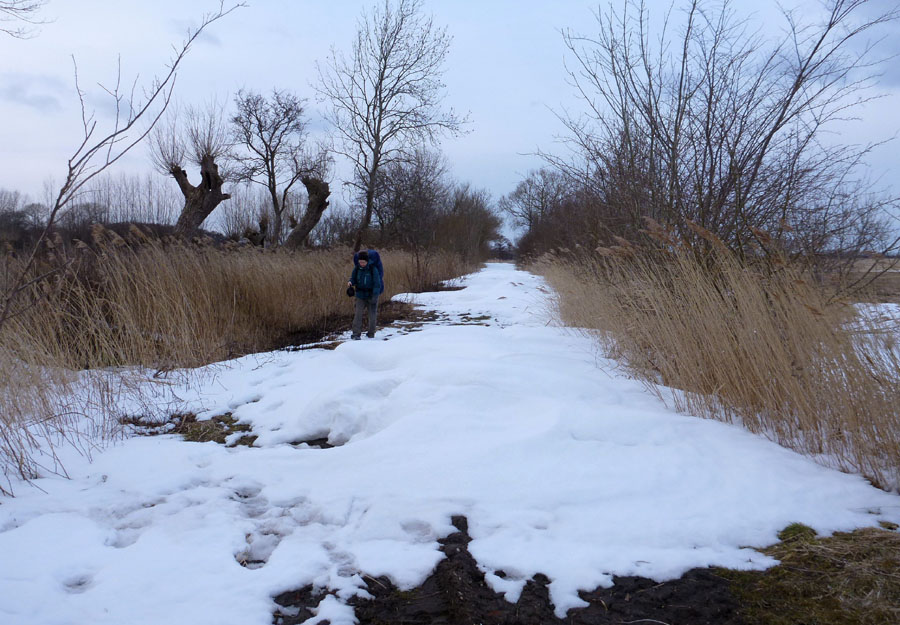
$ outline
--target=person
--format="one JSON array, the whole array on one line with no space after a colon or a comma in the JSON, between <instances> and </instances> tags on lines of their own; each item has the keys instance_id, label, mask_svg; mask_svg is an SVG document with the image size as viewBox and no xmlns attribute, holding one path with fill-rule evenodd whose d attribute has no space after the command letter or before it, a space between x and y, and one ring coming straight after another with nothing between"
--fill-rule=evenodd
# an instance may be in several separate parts
<instances>
[{"instance_id":1,"label":"person","mask_svg":"<svg viewBox=\"0 0 900 625\"><path fill-rule=\"evenodd\" d=\"M383 288L381 273L374 263L370 263L370 259L367 251L360 251L355 257L355 266L347 285L355 288L355 312L350 339L357 340L361 339L362 317L366 309L368 313L368 328L367 337L374 338L376 329L377 313L377 299Z\"/></svg>"},{"instance_id":2,"label":"person","mask_svg":"<svg viewBox=\"0 0 900 625\"><path fill-rule=\"evenodd\" d=\"M365 251L368 257L368 264L372 265L377 269L380 274L380 279L381 293L385 292L384 282L385 278L385 270L379 254L376 250L370 248ZM354 264L357 263L360 251L354 254Z\"/></svg>"}]
</instances>

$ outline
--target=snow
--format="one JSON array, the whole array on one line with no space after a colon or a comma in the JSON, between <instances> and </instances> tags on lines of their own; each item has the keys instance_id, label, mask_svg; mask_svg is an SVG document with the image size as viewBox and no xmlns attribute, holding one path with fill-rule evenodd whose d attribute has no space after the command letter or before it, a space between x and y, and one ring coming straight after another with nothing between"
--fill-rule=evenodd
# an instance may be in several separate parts
<instances>
[{"instance_id":1,"label":"snow","mask_svg":"<svg viewBox=\"0 0 900 625\"><path fill-rule=\"evenodd\" d=\"M347 598L366 593L362 575L387 575L402 589L420 585L442 557L437 540L453 532L452 515L468 517L471 551L492 587L514 602L528 579L540 572L551 578L550 594L558 615L583 604L576 591L611 584L613 575L640 575L663 581L698 566L764 569L775 562L752 548L775 543L778 530L799 521L825 533L900 520L900 497L871 487L863 478L829 469L734 426L674 413L640 384L619 374L612 362L597 359L590 339L554 324L549 288L541 278L498 263L464 280L465 289L408 297L444 320L417 328L382 330L376 340L347 341L334 350L280 351L217 364L171 392L204 418L230 413L259 435L254 447L184 442L177 436L134 437L95 455L92 464L76 456L67 460L68 480L49 476L0 503L0 622L10 625L231 623L269 625L277 594L310 584L332 591L319 605L313 622L354 623ZM295 443L325 437L337 447L322 449Z\"/></svg>"},{"instance_id":2,"label":"snow","mask_svg":"<svg viewBox=\"0 0 900 625\"><path fill-rule=\"evenodd\" d=\"M856 304L857 311L864 321L864 327L878 329L900 335L900 304L894 303L867 303L865 304Z\"/></svg>"}]
</instances>

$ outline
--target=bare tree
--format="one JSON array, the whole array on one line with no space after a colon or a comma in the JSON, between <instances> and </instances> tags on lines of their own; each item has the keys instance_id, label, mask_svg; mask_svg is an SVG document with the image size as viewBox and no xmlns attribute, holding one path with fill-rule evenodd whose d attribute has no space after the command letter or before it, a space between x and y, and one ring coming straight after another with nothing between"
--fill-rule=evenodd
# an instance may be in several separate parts
<instances>
[{"instance_id":1,"label":"bare tree","mask_svg":"<svg viewBox=\"0 0 900 625\"><path fill-rule=\"evenodd\" d=\"M501 222L494 211L489 193L485 190L473 188L467 183L459 184L452 190L448 204L435 227L435 244L439 247L455 252L468 262L481 261L490 255L490 245L501 238L499 232Z\"/></svg>"},{"instance_id":2,"label":"bare tree","mask_svg":"<svg viewBox=\"0 0 900 625\"><path fill-rule=\"evenodd\" d=\"M180 193L171 188L165 180L152 173L148 173L143 176L120 173L115 175L109 173L94 179L85 192L87 200L107 207L106 219L111 222L138 222L158 224L174 224L183 206L183 199Z\"/></svg>"},{"instance_id":3,"label":"bare tree","mask_svg":"<svg viewBox=\"0 0 900 625\"><path fill-rule=\"evenodd\" d=\"M422 15L422 0L385 0L368 13L364 13L358 25L357 35L349 57L333 49L325 65L317 64L319 78L318 93L331 104L329 116L342 140L340 153L350 159L354 167L353 185L364 200L365 210L354 247L359 250L364 232L371 222L379 170L389 163L408 158L417 146L436 142L442 133L458 134L465 122L453 112L441 109L444 86L441 79L450 42L446 29L437 27L431 17Z\"/></svg>"},{"instance_id":4,"label":"bare tree","mask_svg":"<svg viewBox=\"0 0 900 625\"><path fill-rule=\"evenodd\" d=\"M0 32L16 38L29 38L33 32L33 26L43 24L44 20L38 17L38 13L48 0L0 0L0 23L12 22L25 22L28 26L9 27L0 25Z\"/></svg>"},{"instance_id":5,"label":"bare tree","mask_svg":"<svg viewBox=\"0 0 900 625\"><path fill-rule=\"evenodd\" d=\"M800 16L786 11L787 36L774 44L752 32L746 22L736 18L729 1L714 9L701 8L700 0L686 0L682 32L674 38L666 25L659 36L651 32L647 6L643 1L623 0L621 12L613 8L597 15L599 30L593 38L565 32L565 40L575 61L568 73L588 111L584 117L565 117L572 145L582 160L576 167L550 156L551 162L580 179L609 223L621 224L621 236L635 237L645 215L673 225L681 235L707 245L693 225L711 231L742 257L783 249L803 250L807 254L860 250L876 243L889 250L897 241L881 240L884 201L857 202L854 212L838 210L864 179L863 159L872 146L842 146L820 140L828 125L847 118L853 108L872 97L873 45L860 41L876 27L899 17L896 8L871 18L860 9L868 0L826 0L820 23L802 23Z\"/></svg>"},{"instance_id":6,"label":"bare tree","mask_svg":"<svg viewBox=\"0 0 900 625\"><path fill-rule=\"evenodd\" d=\"M25 199L20 192L0 188L0 213L5 212L11 212L18 211L25 202Z\"/></svg>"},{"instance_id":7,"label":"bare tree","mask_svg":"<svg viewBox=\"0 0 900 625\"><path fill-rule=\"evenodd\" d=\"M409 160L396 161L385 166L379 174L373 211L377 222L380 245L395 244L414 249L433 243L436 220L448 201L451 184L448 178L448 168L444 155L436 150L418 149Z\"/></svg>"},{"instance_id":8,"label":"bare tree","mask_svg":"<svg viewBox=\"0 0 900 625\"><path fill-rule=\"evenodd\" d=\"M275 247L282 242L284 216L294 185L305 178L323 183L329 157L324 149L313 150L307 145L305 112L302 99L285 91L273 90L270 98L253 92L240 91L235 98L236 113L231 119L235 145L240 147L241 153L232 155L237 164L237 177L264 186L270 199L273 221L266 243ZM301 221L306 233L293 237L304 239L322 215L307 211ZM314 193L322 193L317 185Z\"/></svg>"},{"instance_id":9,"label":"bare tree","mask_svg":"<svg viewBox=\"0 0 900 625\"><path fill-rule=\"evenodd\" d=\"M170 114L166 123L157 125L151 137L151 157L156 167L161 173L170 175L175 179L184 198L184 205L175 227L175 234L179 236L189 236L195 233L217 206L231 196L222 190L226 178L220 173L218 161L227 156L230 141L222 107L213 101L201 108L189 106L183 114L174 109ZM191 183L184 167L188 160L200 168L201 180L195 185Z\"/></svg>"},{"instance_id":10,"label":"bare tree","mask_svg":"<svg viewBox=\"0 0 900 625\"><path fill-rule=\"evenodd\" d=\"M516 187L513 192L501 198L499 202L499 209L511 216L516 225L523 226L530 230L555 208L559 206L566 197L569 184L563 174L559 170L548 168L542 168L530 172Z\"/></svg>"}]
</instances>

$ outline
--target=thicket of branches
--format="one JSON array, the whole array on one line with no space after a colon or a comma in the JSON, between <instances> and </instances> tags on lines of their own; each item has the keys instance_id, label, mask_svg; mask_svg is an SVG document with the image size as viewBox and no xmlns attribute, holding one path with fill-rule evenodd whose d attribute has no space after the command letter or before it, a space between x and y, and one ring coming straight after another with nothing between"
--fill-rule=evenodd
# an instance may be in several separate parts
<instances>
[{"instance_id":1,"label":"thicket of branches","mask_svg":"<svg viewBox=\"0 0 900 625\"><path fill-rule=\"evenodd\" d=\"M554 247L601 246L619 236L631 241L641 240L646 216L672 227L679 237L691 242L699 255L709 255L710 245L691 224L711 232L742 259L784 254L821 261L855 257L867 252L889 253L898 249L887 209L897 206L894 198L875 192L864 162L873 146L840 145L824 133L853 115L853 110L871 98L878 47L866 41L881 25L899 16L897 10L873 17L862 9L866 0L829 0L821 15L807 18L786 10L786 34L780 41L763 37L726 2L713 7L695 0L683 4L683 25L676 35L668 17L657 33L645 2L627 0L598 14L595 35L563 34L571 59L568 75L587 111L582 115L562 115L568 130L569 156L547 155L548 168L530 174L502 204L527 230L521 246L525 252L540 252Z\"/></svg>"}]
</instances>

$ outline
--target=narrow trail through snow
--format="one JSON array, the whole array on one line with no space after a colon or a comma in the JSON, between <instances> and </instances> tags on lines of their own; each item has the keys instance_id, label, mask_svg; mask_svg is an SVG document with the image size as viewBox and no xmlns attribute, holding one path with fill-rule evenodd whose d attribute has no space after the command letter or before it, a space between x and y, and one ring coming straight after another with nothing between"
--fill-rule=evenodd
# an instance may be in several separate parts
<instances>
[{"instance_id":1,"label":"narrow trail through snow","mask_svg":"<svg viewBox=\"0 0 900 625\"><path fill-rule=\"evenodd\" d=\"M200 384L171 391L202 418L230 413L258 436L253 448L187 443L174 436L134 437L97 455L92 464L76 457L67 464L72 479L46 478L0 505L0 622L10 625L209 623L269 625L274 607L272 596L310 584L331 590L311 622L353 623L353 611L344 601L366 591L362 576L389 576L400 588L418 586L442 557L437 540L453 532L452 515L468 518L471 551L492 587L514 601L527 581L540 572L550 579L549 591L558 615L583 604L576 591L610 584L613 575L638 575L665 581L696 567L764 568L773 561L751 548L771 544L785 525L800 521L823 533L900 520L900 497L874 489L862 477L838 473L733 426L673 413L639 384L599 365L589 339L552 323L548 288L542 279L498 262L464 280L465 289L414 296L415 304L441 312L449 321L424 325L417 332L382 331L378 340L346 341L336 349L267 353L209 367ZM319 449L297 443L326 438L333 448Z\"/></svg>"}]
</instances>

